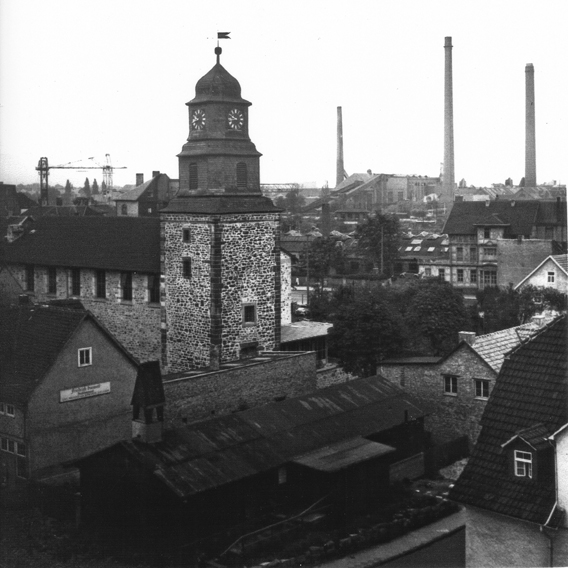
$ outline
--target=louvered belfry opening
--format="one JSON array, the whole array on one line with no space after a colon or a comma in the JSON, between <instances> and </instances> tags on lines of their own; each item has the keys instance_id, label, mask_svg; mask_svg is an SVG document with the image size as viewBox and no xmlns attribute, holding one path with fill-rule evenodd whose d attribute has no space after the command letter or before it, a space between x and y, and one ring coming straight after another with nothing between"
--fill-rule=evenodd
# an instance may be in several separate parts
<instances>
[{"instance_id":1,"label":"louvered belfry opening","mask_svg":"<svg viewBox=\"0 0 568 568\"><path fill-rule=\"evenodd\" d=\"M239 162L236 167L237 181L237 189L247 189L248 184L247 175L247 165L243 162Z\"/></svg>"},{"instance_id":2,"label":"louvered belfry opening","mask_svg":"<svg viewBox=\"0 0 568 568\"><path fill-rule=\"evenodd\" d=\"M189 166L189 188L190 190L194 190L198 189L198 168L197 163L191 163Z\"/></svg>"}]
</instances>

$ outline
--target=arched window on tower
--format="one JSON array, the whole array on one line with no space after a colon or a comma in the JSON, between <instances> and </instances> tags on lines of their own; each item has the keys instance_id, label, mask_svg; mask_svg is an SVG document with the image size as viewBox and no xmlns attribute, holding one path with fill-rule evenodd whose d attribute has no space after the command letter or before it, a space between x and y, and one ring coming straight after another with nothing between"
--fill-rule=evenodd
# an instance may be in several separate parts
<instances>
[{"instance_id":1,"label":"arched window on tower","mask_svg":"<svg viewBox=\"0 0 568 568\"><path fill-rule=\"evenodd\" d=\"M237 187L239 189L246 189L248 184L247 175L247 166L245 162L240 162L236 164Z\"/></svg>"},{"instance_id":2,"label":"arched window on tower","mask_svg":"<svg viewBox=\"0 0 568 568\"><path fill-rule=\"evenodd\" d=\"M198 189L198 168L197 163L190 163L189 166L189 188L190 190L194 190Z\"/></svg>"}]
</instances>

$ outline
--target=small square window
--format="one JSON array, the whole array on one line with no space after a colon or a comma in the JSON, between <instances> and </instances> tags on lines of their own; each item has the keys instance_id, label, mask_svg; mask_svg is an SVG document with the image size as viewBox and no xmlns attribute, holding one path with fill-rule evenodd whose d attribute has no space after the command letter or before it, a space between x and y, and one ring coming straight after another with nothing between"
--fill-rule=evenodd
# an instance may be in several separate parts
<instances>
[{"instance_id":1,"label":"small square window","mask_svg":"<svg viewBox=\"0 0 568 568\"><path fill-rule=\"evenodd\" d=\"M490 239L491 235L491 229L489 227L485 227L484 230L484 238L486 239Z\"/></svg>"},{"instance_id":2,"label":"small square window","mask_svg":"<svg viewBox=\"0 0 568 568\"><path fill-rule=\"evenodd\" d=\"M192 275L192 271L191 260L190 258L184 258L182 261L182 269L183 277L187 279L190 279Z\"/></svg>"},{"instance_id":3,"label":"small square window","mask_svg":"<svg viewBox=\"0 0 568 568\"><path fill-rule=\"evenodd\" d=\"M8 451L8 440L5 438L1 438L0 440L1 446L1 450L6 451Z\"/></svg>"},{"instance_id":4,"label":"small square window","mask_svg":"<svg viewBox=\"0 0 568 568\"><path fill-rule=\"evenodd\" d=\"M78 366L83 367L92 365L92 347L82 348L78 350Z\"/></svg>"},{"instance_id":5,"label":"small square window","mask_svg":"<svg viewBox=\"0 0 568 568\"><path fill-rule=\"evenodd\" d=\"M425 268L424 272L425 276L430 277L431 275L431 268Z\"/></svg>"},{"instance_id":6,"label":"small square window","mask_svg":"<svg viewBox=\"0 0 568 568\"><path fill-rule=\"evenodd\" d=\"M529 452L525 452L516 450L514 451L515 469L515 475L519 477L525 477L532 478L532 454Z\"/></svg>"},{"instance_id":7,"label":"small square window","mask_svg":"<svg viewBox=\"0 0 568 568\"><path fill-rule=\"evenodd\" d=\"M182 234L183 242L190 242L191 238L191 232L190 228L183 228L182 230Z\"/></svg>"},{"instance_id":8,"label":"small square window","mask_svg":"<svg viewBox=\"0 0 568 568\"><path fill-rule=\"evenodd\" d=\"M441 280L445 280L445 269L441 268L439 268L438 273L439 279Z\"/></svg>"},{"instance_id":9,"label":"small square window","mask_svg":"<svg viewBox=\"0 0 568 568\"><path fill-rule=\"evenodd\" d=\"M15 416L15 408L14 406L10 404L6 404L6 415L13 417Z\"/></svg>"},{"instance_id":10,"label":"small square window","mask_svg":"<svg viewBox=\"0 0 568 568\"><path fill-rule=\"evenodd\" d=\"M470 270L470 281L472 284L476 284L477 282L477 272L475 269L471 269L473 270Z\"/></svg>"},{"instance_id":11,"label":"small square window","mask_svg":"<svg viewBox=\"0 0 568 568\"><path fill-rule=\"evenodd\" d=\"M8 447L7 451L10 453L15 453L15 442L12 440L8 440Z\"/></svg>"},{"instance_id":12,"label":"small square window","mask_svg":"<svg viewBox=\"0 0 568 568\"><path fill-rule=\"evenodd\" d=\"M243 324L248 325L252 325L256 323L256 304L245 304L243 307Z\"/></svg>"},{"instance_id":13,"label":"small square window","mask_svg":"<svg viewBox=\"0 0 568 568\"><path fill-rule=\"evenodd\" d=\"M482 399L488 399L489 395L489 381L481 379L475 379L475 397Z\"/></svg>"},{"instance_id":14,"label":"small square window","mask_svg":"<svg viewBox=\"0 0 568 568\"><path fill-rule=\"evenodd\" d=\"M457 247L456 250L456 261L463 261L464 259L464 252L463 247Z\"/></svg>"},{"instance_id":15,"label":"small square window","mask_svg":"<svg viewBox=\"0 0 568 568\"><path fill-rule=\"evenodd\" d=\"M555 281L555 272L551 271L550 270L547 274L547 282L550 283L554 283Z\"/></svg>"},{"instance_id":16,"label":"small square window","mask_svg":"<svg viewBox=\"0 0 568 568\"><path fill-rule=\"evenodd\" d=\"M444 378L444 393L447 394L453 395L457 395L457 377L455 376L445 375Z\"/></svg>"},{"instance_id":17,"label":"small square window","mask_svg":"<svg viewBox=\"0 0 568 568\"><path fill-rule=\"evenodd\" d=\"M457 282L462 283L464 282L464 270L462 269L457 269Z\"/></svg>"}]
</instances>

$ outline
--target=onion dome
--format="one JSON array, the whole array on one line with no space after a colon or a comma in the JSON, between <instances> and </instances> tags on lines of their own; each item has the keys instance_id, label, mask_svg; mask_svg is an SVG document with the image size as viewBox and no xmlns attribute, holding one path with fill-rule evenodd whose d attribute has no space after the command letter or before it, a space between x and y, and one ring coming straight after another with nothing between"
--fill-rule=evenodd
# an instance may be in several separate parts
<instances>
[{"instance_id":1,"label":"onion dome","mask_svg":"<svg viewBox=\"0 0 568 568\"><path fill-rule=\"evenodd\" d=\"M216 49L217 59L217 64L196 83L196 97L187 104L220 101L246 103L251 104L241 98L241 88L239 82L220 64L219 57L221 51L219 47Z\"/></svg>"}]
</instances>

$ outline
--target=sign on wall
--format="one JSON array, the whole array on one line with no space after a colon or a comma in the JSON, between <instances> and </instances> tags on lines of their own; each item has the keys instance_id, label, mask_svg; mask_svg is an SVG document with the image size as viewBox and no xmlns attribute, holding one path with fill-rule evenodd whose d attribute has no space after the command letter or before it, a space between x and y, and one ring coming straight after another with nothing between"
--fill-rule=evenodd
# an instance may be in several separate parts
<instances>
[{"instance_id":1,"label":"sign on wall","mask_svg":"<svg viewBox=\"0 0 568 568\"><path fill-rule=\"evenodd\" d=\"M93 396L110 393L110 382L96 384L77 387L60 391L60 402L66 402Z\"/></svg>"}]
</instances>

